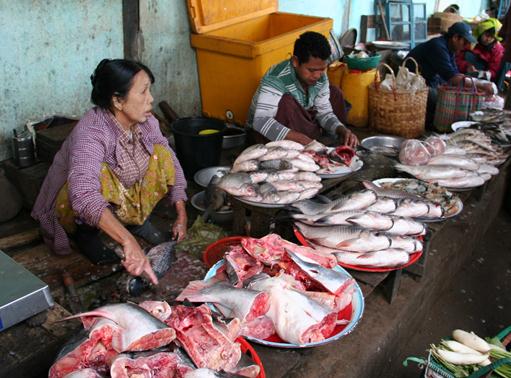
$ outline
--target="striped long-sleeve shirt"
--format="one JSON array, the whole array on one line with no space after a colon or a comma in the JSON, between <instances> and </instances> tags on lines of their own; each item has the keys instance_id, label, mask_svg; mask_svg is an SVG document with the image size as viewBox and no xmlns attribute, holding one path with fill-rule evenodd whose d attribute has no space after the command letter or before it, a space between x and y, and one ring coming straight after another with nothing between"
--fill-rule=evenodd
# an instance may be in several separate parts
<instances>
[{"instance_id":1,"label":"striped long-sleeve shirt","mask_svg":"<svg viewBox=\"0 0 511 378\"><path fill-rule=\"evenodd\" d=\"M280 140L286 137L290 129L280 123L275 119L278 109L278 105L283 95L288 94L292 95L303 108L307 110L314 108L317 112L316 119L321 127L330 134L334 134L338 126L342 126L342 124L333 112L330 102L330 96L329 83L326 74L322 74L320 78L315 85L311 86L305 91L300 83L290 60L286 60L270 68L263 78L252 100L247 121L247 126L252 128L270 140Z\"/></svg>"},{"instance_id":2,"label":"striped long-sleeve shirt","mask_svg":"<svg viewBox=\"0 0 511 378\"><path fill-rule=\"evenodd\" d=\"M44 239L51 249L60 254L70 253L69 241L66 233L58 221L55 210L55 201L58 193L67 180L71 206L81 221L96 227L104 210L109 205L101 194L100 174L101 164L106 162L125 186L129 187L143 176L148 163L141 160L138 167L133 167L132 160L127 153L126 135L117 124L110 112L99 108L93 108L86 113L67 138L56 155L46 177L32 211L32 216L39 221ZM146 122L137 125L135 132L140 144L136 149L134 156L148 160L153 151L153 144L160 144L170 149L168 142L159 129L158 121L151 115ZM175 168L175 184L169 189L168 200L172 203L181 200L186 200L186 181L181 167L173 151L171 153Z\"/></svg>"}]
</instances>

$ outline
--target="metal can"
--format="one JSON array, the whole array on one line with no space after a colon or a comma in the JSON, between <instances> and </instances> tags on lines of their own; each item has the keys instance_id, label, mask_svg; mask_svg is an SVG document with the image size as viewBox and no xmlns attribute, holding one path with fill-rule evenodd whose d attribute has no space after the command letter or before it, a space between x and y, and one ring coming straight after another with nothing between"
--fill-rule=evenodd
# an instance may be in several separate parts
<instances>
[{"instance_id":1,"label":"metal can","mask_svg":"<svg viewBox=\"0 0 511 378\"><path fill-rule=\"evenodd\" d=\"M34 148L32 136L29 132L25 131L21 133L17 133L15 129L13 132L14 135L12 140L14 160L16 165L21 168L28 167L34 164Z\"/></svg>"}]
</instances>

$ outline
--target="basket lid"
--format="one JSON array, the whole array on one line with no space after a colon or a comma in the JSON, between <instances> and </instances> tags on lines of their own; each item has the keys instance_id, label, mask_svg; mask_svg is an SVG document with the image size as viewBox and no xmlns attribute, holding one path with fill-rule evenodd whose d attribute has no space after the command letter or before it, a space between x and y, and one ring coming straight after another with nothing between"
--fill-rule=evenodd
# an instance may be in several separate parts
<instances>
[{"instance_id":1,"label":"basket lid","mask_svg":"<svg viewBox=\"0 0 511 378\"><path fill-rule=\"evenodd\" d=\"M200 34L214 30L257 17L272 13L278 11L278 0L264 0L250 1L228 0L187 0L188 11L191 27L194 32Z\"/></svg>"}]
</instances>

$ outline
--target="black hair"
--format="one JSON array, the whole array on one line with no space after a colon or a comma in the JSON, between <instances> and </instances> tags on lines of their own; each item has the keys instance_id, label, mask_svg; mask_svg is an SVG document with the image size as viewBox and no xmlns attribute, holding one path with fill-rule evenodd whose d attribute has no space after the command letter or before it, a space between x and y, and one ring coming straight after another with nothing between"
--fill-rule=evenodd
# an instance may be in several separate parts
<instances>
[{"instance_id":1,"label":"black hair","mask_svg":"<svg viewBox=\"0 0 511 378\"><path fill-rule=\"evenodd\" d=\"M293 55L297 57L299 63L302 64L308 62L311 56L322 60L326 60L330 57L331 53L331 48L329 43L327 39L322 34L315 32L309 31L300 35L298 39L295 41Z\"/></svg>"},{"instance_id":2,"label":"black hair","mask_svg":"<svg viewBox=\"0 0 511 378\"><path fill-rule=\"evenodd\" d=\"M104 109L110 109L112 105L112 97L117 96L122 98L126 96L132 86L133 77L141 70L145 71L148 75L152 83L154 83L154 76L148 67L139 62L122 59L103 59L96 68L90 78L92 86L91 99L92 103Z\"/></svg>"}]
</instances>

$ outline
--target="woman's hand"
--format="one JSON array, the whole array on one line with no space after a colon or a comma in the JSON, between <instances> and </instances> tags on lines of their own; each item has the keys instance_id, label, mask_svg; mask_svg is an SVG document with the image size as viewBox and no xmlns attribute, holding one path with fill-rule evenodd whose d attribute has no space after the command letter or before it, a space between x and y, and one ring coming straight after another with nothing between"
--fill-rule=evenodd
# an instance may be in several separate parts
<instances>
[{"instance_id":1,"label":"woman's hand","mask_svg":"<svg viewBox=\"0 0 511 378\"><path fill-rule=\"evenodd\" d=\"M182 241L186 237L187 231L187 216L186 209L184 201L177 201L175 205L176 208L177 218L172 227L171 233L173 239L177 241Z\"/></svg>"},{"instance_id":2,"label":"woman's hand","mask_svg":"<svg viewBox=\"0 0 511 378\"><path fill-rule=\"evenodd\" d=\"M132 237L122 244L124 256L122 263L125 268L131 275L135 276L139 276L143 275L152 283L157 286L158 280L148 260L140 246L134 237Z\"/></svg>"}]
</instances>

